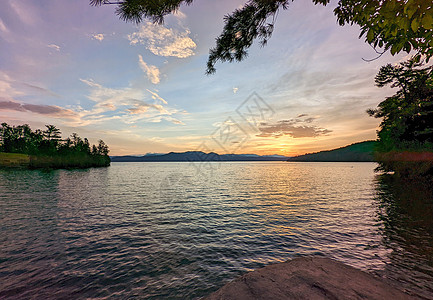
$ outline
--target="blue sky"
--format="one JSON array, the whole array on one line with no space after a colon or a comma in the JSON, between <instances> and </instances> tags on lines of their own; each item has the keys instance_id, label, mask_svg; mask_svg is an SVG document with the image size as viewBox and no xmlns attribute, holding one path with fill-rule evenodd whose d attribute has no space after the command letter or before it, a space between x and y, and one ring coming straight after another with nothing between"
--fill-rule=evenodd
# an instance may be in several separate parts
<instances>
[{"instance_id":1,"label":"blue sky","mask_svg":"<svg viewBox=\"0 0 433 300\"><path fill-rule=\"evenodd\" d=\"M217 73L210 76L204 75L208 53L223 26L223 16L242 5L243 1L222 1L200 0L190 6L183 6L177 14L167 17L163 27L146 21L138 25L121 21L115 15L113 6L91 7L87 0L68 1L64 0L3 0L0 12L0 120L16 125L26 123L34 128L42 128L46 124L53 124L60 128L64 136L75 132L95 143L101 137L110 147L112 155L195 150L223 152L293 155L333 148L368 139L374 139L379 121L368 116L365 112L367 108L373 108L393 91L374 87L374 77L381 65L404 60L404 55L393 57L387 54L371 62L362 61L376 56L374 50L358 38L359 27L339 27L332 12L332 0L329 7L315 6L309 1L295 1L288 10L279 12L274 33L266 47L253 46L244 62L217 64Z\"/></svg>"}]
</instances>

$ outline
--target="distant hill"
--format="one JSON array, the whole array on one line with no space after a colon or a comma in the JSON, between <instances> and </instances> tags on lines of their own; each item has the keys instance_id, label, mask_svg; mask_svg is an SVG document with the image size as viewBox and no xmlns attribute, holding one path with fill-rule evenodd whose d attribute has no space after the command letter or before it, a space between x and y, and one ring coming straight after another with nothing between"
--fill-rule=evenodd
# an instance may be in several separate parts
<instances>
[{"instance_id":1,"label":"distant hill","mask_svg":"<svg viewBox=\"0 0 433 300\"><path fill-rule=\"evenodd\" d=\"M285 156L275 155L267 155L263 156L252 154L226 154L220 155L216 153L206 153L199 151L190 151L186 152L179 153L173 152L166 154L156 155L134 156L112 156L111 159L112 162L196 162L219 161L285 161L289 158Z\"/></svg>"},{"instance_id":2,"label":"distant hill","mask_svg":"<svg viewBox=\"0 0 433 300\"><path fill-rule=\"evenodd\" d=\"M319 162L364 162L362 161L368 162L373 161L373 149L376 142L374 141L366 141L364 142L356 143L348 146L332 150L314 153L293 157L289 157L278 155L266 155L262 156L254 154L224 154L220 155L216 153L205 153L200 151L172 152L165 154L147 154L143 156L111 156L111 162L196 162L219 161L282 161Z\"/></svg>"},{"instance_id":3,"label":"distant hill","mask_svg":"<svg viewBox=\"0 0 433 300\"><path fill-rule=\"evenodd\" d=\"M314 153L302 155L294 157L289 158L288 161L309 162L369 162L374 161L373 156L374 147L377 142L375 141L365 141L363 142L355 143L348 146L326 151L322 151Z\"/></svg>"}]
</instances>

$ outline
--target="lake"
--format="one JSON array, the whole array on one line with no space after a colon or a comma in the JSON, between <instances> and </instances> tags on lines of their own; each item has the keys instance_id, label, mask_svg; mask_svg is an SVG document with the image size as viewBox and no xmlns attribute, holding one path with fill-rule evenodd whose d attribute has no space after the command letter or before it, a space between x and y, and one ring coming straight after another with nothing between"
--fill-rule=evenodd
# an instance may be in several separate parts
<instances>
[{"instance_id":1,"label":"lake","mask_svg":"<svg viewBox=\"0 0 433 300\"><path fill-rule=\"evenodd\" d=\"M304 255L325 255L363 270L389 279L391 283L415 295L433 299L433 201L431 192L415 182L402 183L374 173L376 163L299 163L277 162L240 162L204 163L112 163L112 167L82 170L31 171L23 170L0 170L0 299L121 298L168 298L191 299L205 296L243 273L265 265Z\"/></svg>"}]
</instances>

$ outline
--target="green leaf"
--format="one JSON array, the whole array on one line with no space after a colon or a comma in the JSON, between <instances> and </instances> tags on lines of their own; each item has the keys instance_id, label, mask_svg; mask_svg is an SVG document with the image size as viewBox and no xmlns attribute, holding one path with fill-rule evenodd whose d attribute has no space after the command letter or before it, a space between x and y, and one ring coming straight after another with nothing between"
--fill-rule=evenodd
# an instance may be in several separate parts
<instances>
[{"instance_id":1,"label":"green leaf","mask_svg":"<svg viewBox=\"0 0 433 300\"><path fill-rule=\"evenodd\" d=\"M424 28L427 29L433 29L433 16L430 14L426 13L422 19L421 23Z\"/></svg>"},{"instance_id":2,"label":"green leaf","mask_svg":"<svg viewBox=\"0 0 433 300\"><path fill-rule=\"evenodd\" d=\"M412 6L407 6L406 5L405 9L409 19L412 18L412 17L415 13L417 10L417 6L415 5L410 5ZM406 8L407 7L407 11Z\"/></svg>"},{"instance_id":3,"label":"green leaf","mask_svg":"<svg viewBox=\"0 0 433 300\"><path fill-rule=\"evenodd\" d=\"M391 55L395 55L396 53L397 46L398 45L394 44L391 49L391 51L390 49Z\"/></svg>"},{"instance_id":4,"label":"green leaf","mask_svg":"<svg viewBox=\"0 0 433 300\"><path fill-rule=\"evenodd\" d=\"M410 26L410 20L406 18L402 18L400 22L399 20L399 23L400 27L404 29L404 30L408 30Z\"/></svg>"},{"instance_id":5,"label":"green leaf","mask_svg":"<svg viewBox=\"0 0 433 300\"><path fill-rule=\"evenodd\" d=\"M392 46L390 51L392 55L394 55L400 52L402 49L405 43L404 39L394 43L393 46Z\"/></svg>"},{"instance_id":6,"label":"green leaf","mask_svg":"<svg viewBox=\"0 0 433 300\"><path fill-rule=\"evenodd\" d=\"M371 43L373 41L374 37L374 33L373 29L370 29L367 34L367 39L368 43Z\"/></svg>"},{"instance_id":7,"label":"green leaf","mask_svg":"<svg viewBox=\"0 0 433 300\"><path fill-rule=\"evenodd\" d=\"M411 27L414 32L417 32L420 24L418 20L419 19L414 19L413 21L412 19Z\"/></svg>"}]
</instances>

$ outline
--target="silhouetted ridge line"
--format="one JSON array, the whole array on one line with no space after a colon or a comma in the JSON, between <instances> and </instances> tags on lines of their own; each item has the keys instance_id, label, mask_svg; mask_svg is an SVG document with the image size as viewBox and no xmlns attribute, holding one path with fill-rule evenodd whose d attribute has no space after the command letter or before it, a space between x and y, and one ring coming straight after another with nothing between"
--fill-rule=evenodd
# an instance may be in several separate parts
<instances>
[{"instance_id":1,"label":"silhouetted ridge line","mask_svg":"<svg viewBox=\"0 0 433 300\"><path fill-rule=\"evenodd\" d=\"M200 151L189 151L180 153L176 152L171 152L167 154L148 156L150 155L140 156L115 156L111 157L112 162L189 162L212 161L285 161L289 158L285 156L271 155L264 155L264 156L249 154L226 154L220 155L213 152L207 153Z\"/></svg>"},{"instance_id":2,"label":"silhouetted ridge line","mask_svg":"<svg viewBox=\"0 0 433 300\"><path fill-rule=\"evenodd\" d=\"M363 142L355 143L347 146L331 150L307 154L289 158L288 161L309 162L370 162L374 161L373 152L374 152L374 148L377 142L375 141L365 141Z\"/></svg>"}]
</instances>

